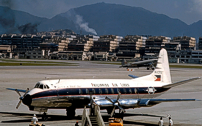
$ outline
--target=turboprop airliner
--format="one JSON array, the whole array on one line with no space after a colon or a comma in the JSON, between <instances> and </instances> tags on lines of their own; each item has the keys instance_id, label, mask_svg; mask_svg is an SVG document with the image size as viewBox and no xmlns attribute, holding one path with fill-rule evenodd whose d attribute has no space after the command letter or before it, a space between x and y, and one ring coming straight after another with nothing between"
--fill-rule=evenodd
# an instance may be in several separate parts
<instances>
[{"instance_id":1,"label":"turboprop airliner","mask_svg":"<svg viewBox=\"0 0 202 126\"><path fill-rule=\"evenodd\" d=\"M92 100L96 104L100 106L101 109L106 109L109 114L114 115L115 109L119 109L122 113L126 109L140 107L149 107L158 104L162 102L191 101L196 101L196 99L161 99L155 98L171 88L191 81L199 79L199 77L197 77L174 83L172 83L171 79L169 66L167 52L165 49L161 49L159 55L156 68L150 75L145 76L141 77L131 76L130 75L131 79L65 79L47 80L43 80L36 83L35 87L31 90L27 89L27 90L8 88L6 89L16 91L20 96L20 100L16 108L18 108L21 102L28 106L30 110L43 112L46 113L48 109L66 109L67 113L67 116L71 117L75 116L75 110L79 108L84 108L84 106L89 106ZM18 92L24 92L23 96Z\"/></svg>"}]
</instances>

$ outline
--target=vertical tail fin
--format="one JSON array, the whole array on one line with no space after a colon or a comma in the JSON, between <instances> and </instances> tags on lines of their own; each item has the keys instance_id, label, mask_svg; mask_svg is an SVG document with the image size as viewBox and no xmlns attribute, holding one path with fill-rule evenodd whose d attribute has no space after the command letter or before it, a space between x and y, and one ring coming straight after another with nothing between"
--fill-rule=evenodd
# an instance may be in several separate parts
<instances>
[{"instance_id":1,"label":"vertical tail fin","mask_svg":"<svg viewBox=\"0 0 202 126\"><path fill-rule=\"evenodd\" d=\"M151 81L161 82L169 84L173 83L171 81L171 79L169 65L167 51L165 49L161 49L159 53L159 55L156 67L155 69L150 75L142 77L139 79Z\"/></svg>"},{"instance_id":2,"label":"vertical tail fin","mask_svg":"<svg viewBox=\"0 0 202 126\"><path fill-rule=\"evenodd\" d=\"M164 48L160 50L158 59L157 64L155 69L151 75L153 75L155 77L155 81L160 81L166 83L172 83L171 80L170 71L167 52Z\"/></svg>"},{"instance_id":3,"label":"vertical tail fin","mask_svg":"<svg viewBox=\"0 0 202 126\"><path fill-rule=\"evenodd\" d=\"M122 66L126 64L127 64L127 62L124 58L122 61Z\"/></svg>"}]
</instances>

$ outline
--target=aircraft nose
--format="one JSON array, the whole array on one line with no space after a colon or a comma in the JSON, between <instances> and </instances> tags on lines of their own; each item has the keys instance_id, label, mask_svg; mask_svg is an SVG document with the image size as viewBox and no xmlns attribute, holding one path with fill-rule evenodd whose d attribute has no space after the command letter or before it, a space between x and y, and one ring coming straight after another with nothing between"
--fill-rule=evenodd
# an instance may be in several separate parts
<instances>
[{"instance_id":1,"label":"aircraft nose","mask_svg":"<svg viewBox=\"0 0 202 126\"><path fill-rule=\"evenodd\" d=\"M25 105L30 106L32 102L32 98L29 94L25 94L27 95L22 99L22 101Z\"/></svg>"}]
</instances>

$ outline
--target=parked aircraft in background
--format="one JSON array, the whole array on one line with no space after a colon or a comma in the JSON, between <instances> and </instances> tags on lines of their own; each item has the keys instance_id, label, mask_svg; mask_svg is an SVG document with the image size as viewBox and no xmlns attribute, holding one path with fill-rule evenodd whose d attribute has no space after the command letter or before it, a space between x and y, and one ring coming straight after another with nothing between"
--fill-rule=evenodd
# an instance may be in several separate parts
<instances>
[{"instance_id":1,"label":"parked aircraft in background","mask_svg":"<svg viewBox=\"0 0 202 126\"><path fill-rule=\"evenodd\" d=\"M126 67L127 69L130 68L136 68L143 67L147 67L147 70L151 69L154 70L157 63L157 60L159 59L152 59L148 60L138 61L133 62L133 60L128 60L124 59L123 61L122 59L122 66L119 67Z\"/></svg>"},{"instance_id":2,"label":"parked aircraft in background","mask_svg":"<svg viewBox=\"0 0 202 126\"><path fill-rule=\"evenodd\" d=\"M137 78L131 75L132 79L67 79L45 80L39 81L32 90L27 89L27 90L8 88L6 89L16 91L20 96L20 100L16 108L18 108L21 102L28 106L30 110L38 111L46 113L48 109L66 109L67 113L67 116L71 117L75 116L75 110L79 108L84 108L84 106L89 106L92 101L96 104L100 106L101 109L106 109L109 114L114 115L115 109L119 109L123 114L125 109L140 107L149 107L158 104L162 102L191 101L195 101L197 99L157 99L153 98L160 95L172 87L180 85L184 83L199 79L199 77L197 77L182 81L174 83L172 83L171 79L167 53L166 49L161 49L158 60L157 65L154 71L149 75ZM24 92L25 94L23 96L18 92Z\"/></svg>"}]
</instances>

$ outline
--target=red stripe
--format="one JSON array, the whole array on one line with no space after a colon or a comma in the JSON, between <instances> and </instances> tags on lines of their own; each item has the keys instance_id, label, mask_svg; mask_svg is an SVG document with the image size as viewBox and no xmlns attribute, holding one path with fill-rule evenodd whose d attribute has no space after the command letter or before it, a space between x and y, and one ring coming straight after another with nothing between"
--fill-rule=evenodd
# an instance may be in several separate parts
<instances>
[{"instance_id":1,"label":"red stripe","mask_svg":"<svg viewBox=\"0 0 202 126\"><path fill-rule=\"evenodd\" d=\"M161 81L161 78L158 78L154 81Z\"/></svg>"}]
</instances>

